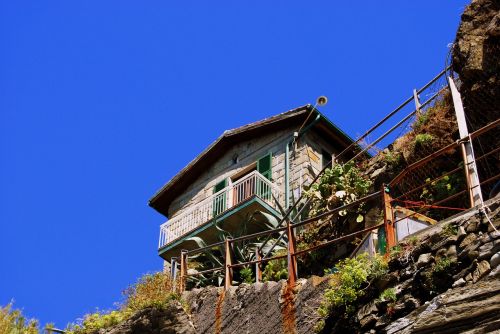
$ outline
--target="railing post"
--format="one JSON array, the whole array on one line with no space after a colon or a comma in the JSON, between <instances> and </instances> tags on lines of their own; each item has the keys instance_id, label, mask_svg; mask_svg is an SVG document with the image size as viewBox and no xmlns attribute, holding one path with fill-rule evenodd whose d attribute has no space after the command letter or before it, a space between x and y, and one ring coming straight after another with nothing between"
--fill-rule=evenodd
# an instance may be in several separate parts
<instances>
[{"instance_id":1,"label":"railing post","mask_svg":"<svg viewBox=\"0 0 500 334\"><path fill-rule=\"evenodd\" d=\"M256 261L260 261L255 264L256 274L256 283L258 283L262 281L262 275L261 264L262 257L259 250L259 249L258 245L255 250L255 253Z\"/></svg>"},{"instance_id":2,"label":"railing post","mask_svg":"<svg viewBox=\"0 0 500 334\"><path fill-rule=\"evenodd\" d=\"M232 285L233 275L233 270L231 266L232 264L231 239L226 239L225 242L225 279L224 286L225 290L230 289L228 288Z\"/></svg>"},{"instance_id":3,"label":"railing post","mask_svg":"<svg viewBox=\"0 0 500 334\"><path fill-rule=\"evenodd\" d=\"M297 280L297 263L295 255L296 247L296 242L294 233L293 228L291 225L290 220L287 219L287 228L288 244L287 251L288 273L288 281L291 286L294 286Z\"/></svg>"},{"instance_id":4,"label":"railing post","mask_svg":"<svg viewBox=\"0 0 500 334\"><path fill-rule=\"evenodd\" d=\"M414 89L413 92L414 100L415 104L416 112L417 117L419 117L421 113L421 105L417 90L418 89Z\"/></svg>"},{"instance_id":5,"label":"railing post","mask_svg":"<svg viewBox=\"0 0 500 334\"><path fill-rule=\"evenodd\" d=\"M387 185L383 185L382 191L383 195L383 199L384 203L383 202L384 212L384 225L386 236L386 243L387 241L386 250L386 254L388 254L391 248L396 245L395 231L394 220L394 214L392 208L392 198L389 193L389 188Z\"/></svg>"},{"instance_id":6,"label":"railing post","mask_svg":"<svg viewBox=\"0 0 500 334\"><path fill-rule=\"evenodd\" d=\"M184 292L186 287L187 271L187 250L181 250L180 263L180 288L179 286L180 293Z\"/></svg>"},{"instance_id":7,"label":"railing post","mask_svg":"<svg viewBox=\"0 0 500 334\"><path fill-rule=\"evenodd\" d=\"M478 175L477 167L474 155L472 143L469 134L462 102L460 94L452 78L448 76L448 80L452 97L458 125L461 142L462 155L464 162L465 172L471 207L478 205L483 203L482 193Z\"/></svg>"}]
</instances>

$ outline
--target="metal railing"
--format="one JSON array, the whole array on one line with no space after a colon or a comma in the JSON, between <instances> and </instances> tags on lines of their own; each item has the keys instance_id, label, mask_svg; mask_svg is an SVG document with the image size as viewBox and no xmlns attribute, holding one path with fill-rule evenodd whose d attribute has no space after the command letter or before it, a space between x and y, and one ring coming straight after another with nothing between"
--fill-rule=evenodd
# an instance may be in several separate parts
<instances>
[{"instance_id":1,"label":"metal railing","mask_svg":"<svg viewBox=\"0 0 500 334\"><path fill-rule=\"evenodd\" d=\"M284 195L277 186L257 171L253 171L247 175L214 194L193 205L184 212L174 217L160 226L160 234L158 247L161 248L184 235L194 230L214 218L254 197L258 197L277 211Z\"/></svg>"},{"instance_id":2,"label":"metal railing","mask_svg":"<svg viewBox=\"0 0 500 334\"><path fill-rule=\"evenodd\" d=\"M406 167L403 172L394 178L387 186L383 185L382 190L374 192L352 203L329 210L323 213L297 222L295 221L299 214L295 214L295 219L291 216L293 211L301 201L302 195L294 203L283 215L278 228L222 241L202 248L181 252L180 261L180 289L184 290L186 286L186 279L189 277L214 272L224 272L225 289L232 285L233 269L256 264L255 275L257 282L262 278L262 264L272 260L287 258L288 267L288 280L290 284L294 284L297 278L297 257L326 246L367 234L376 229L383 228L387 244L387 251L397 244L396 224L403 219L426 212L430 209L435 209L456 211L473 207L477 204L473 200L459 208L441 205L462 195L471 197L475 187L470 181L470 175L469 166L492 156L499 151L500 147L495 147L490 151L472 161L466 155L462 153L462 167L457 168L453 166L440 175L419 180L410 186L401 181L413 178L412 172L423 169L438 158L449 159L446 155L451 151L463 146L464 142L473 140L485 133L497 130L500 124L498 119L469 134L467 138L462 138L436 151L427 153L422 159ZM383 223L363 229L322 242L306 249L296 250L295 231L297 227L302 226L328 218L351 206L356 206L369 201L375 202L378 198L384 213ZM409 195L417 194L420 199L423 188L431 186L436 182L464 170L466 176L459 182L465 189L450 193L446 198L439 198L430 204L409 201ZM200 253L210 252L216 247L221 247L224 259L223 265L200 272L188 274L187 268L188 257ZM232 252L234 244L246 240L259 238L268 236L261 247L256 250L256 259L251 261L239 262L233 260ZM286 235L288 242L286 254L262 254L264 244L273 236ZM394 203L405 202L420 206L418 210L402 218L396 216L393 209ZM417 108L374 142L378 142L412 116L417 114L424 105L415 100ZM401 108L400 106L350 146L354 145L395 114ZM485 180L480 180L479 185L491 183L499 179L498 173ZM446 69L424 87L428 86L444 76ZM314 184L325 170L326 166L310 184ZM427 104L436 98L437 94L433 94L431 98L423 103ZM415 98L410 98L402 104L407 104ZM370 145L361 151L367 151L374 145ZM352 160L356 160L361 154L357 154ZM311 199L307 199L304 208ZM416 100L419 94L414 94ZM423 88L415 92L421 92Z\"/></svg>"}]
</instances>

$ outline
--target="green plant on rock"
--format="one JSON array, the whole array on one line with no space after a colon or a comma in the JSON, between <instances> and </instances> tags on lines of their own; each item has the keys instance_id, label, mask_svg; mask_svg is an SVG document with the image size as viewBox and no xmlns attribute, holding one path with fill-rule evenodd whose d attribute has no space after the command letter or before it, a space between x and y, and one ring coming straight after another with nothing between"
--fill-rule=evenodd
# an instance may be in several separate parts
<instances>
[{"instance_id":1,"label":"green plant on rock","mask_svg":"<svg viewBox=\"0 0 500 334\"><path fill-rule=\"evenodd\" d=\"M448 271L452 266L454 262L449 258L445 257L438 259L433 267L432 272L433 275L439 275Z\"/></svg>"},{"instance_id":2,"label":"green plant on rock","mask_svg":"<svg viewBox=\"0 0 500 334\"><path fill-rule=\"evenodd\" d=\"M444 236L453 236L458 234L458 226L455 224L450 223L450 224L445 225L440 233Z\"/></svg>"},{"instance_id":3,"label":"green plant on rock","mask_svg":"<svg viewBox=\"0 0 500 334\"><path fill-rule=\"evenodd\" d=\"M388 266L384 258L380 256L370 257L365 253L353 258L348 258L340 261L336 268L335 273L331 275L330 282L330 287L325 291L322 302L318 310L319 315L324 318L328 316L334 309L340 309L345 315L353 312L355 303L360 296L364 295L364 287L373 279L378 278L387 273Z\"/></svg>"},{"instance_id":4,"label":"green plant on rock","mask_svg":"<svg viewBox=\"0 0 500 334\"><path fill-rule=\"evenodd\" d=\"M430 134L426 133L420 133L422 134L417 134L415 137L415 145L418 146L426 146L431 144L434 140L434 136Z\"/></svg>"},{"instance_id":5,"label":"green plant on rock","mask_svg":"<svg viewBox=\"0 0 500 334\"><path fill-rule=\"evenodd\" d=\"M379 298L381 301L394 302L397 300L395 288L387 288L380 294Z\"/></svg>"}]
</instances>

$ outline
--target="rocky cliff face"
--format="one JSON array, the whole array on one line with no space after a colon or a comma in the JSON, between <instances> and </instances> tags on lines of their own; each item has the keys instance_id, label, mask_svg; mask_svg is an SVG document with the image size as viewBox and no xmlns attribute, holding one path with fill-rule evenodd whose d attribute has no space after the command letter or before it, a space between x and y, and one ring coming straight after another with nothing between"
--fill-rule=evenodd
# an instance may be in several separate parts
<instances>
[{"instance_id":1,"label":"rocky cliff face","mask_svg":"<svg viewBox=\"0 0 500 334\"><path fill-rule=\"evenodd\" d=\"M433 227L422 231L410 242L403 243L400 253L389 261L390 272L383 278L370 284L364 297L357 302L355 312L348 316L333 313L327 321L322 333L488 333L500 329L500 233L494 229L490 221L498 228L500 224L500 195L488 204L490 211L488 217L474 209L441 222ZM312 277L300 280L298 286L290 287L285 281L254 284L243 284L225 291L221 288L209 287L186 292L183 297L188 303L187 312L175 301L163 311L151 308L139 312L125 322L106 330L100 330L100 334L179 333L313 333L317 323L321 320L317 312L325 290L330 285L327 278ZM395 300L384 301L379 298L380 292L390 288L394 288Z\"/></svg>"}]
</instances>

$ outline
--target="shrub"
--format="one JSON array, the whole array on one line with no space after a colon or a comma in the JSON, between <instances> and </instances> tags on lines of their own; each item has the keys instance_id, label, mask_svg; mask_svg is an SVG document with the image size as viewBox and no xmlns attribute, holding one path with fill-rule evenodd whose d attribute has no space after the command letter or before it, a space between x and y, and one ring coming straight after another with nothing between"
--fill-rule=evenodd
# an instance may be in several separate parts
<instances>
[{"instance_id":1,"label":"shrub","mask_svg":"<svg viewBox=\"0 0 500 334\"><path fill-rule=\"evenodd\" d=\"M393 288L389 288L385 290L380 294L379 299L382 301L395 302L397 298L396 295L396 290Z\"/></svg>"},{"instance_id":2,"label":"shrub","mask_svg":"<svg viewBox=\"0 0 500 334\"><path fill-rule=\"evenodd\" d=\"M279 259L268 261L263 272L263 282L270 281L278 281L282 279L287 279L288 275L287 260L286 258ZM286 250L281 250L273 253L273 256L283 255L286 254Z\"/></svg>"},{"instance_id":3,"label":"shrub","mask_svg":"<svg viewBox=\"0 0 500 334\"><path fill-rule=\"evenodd\" d=\"M109 311L97 311L93 313L85 315L81 324L70 324L67 329L68 333L82 334L91 333L103 328L109 327L119 323L127 319L137 311L148 307L163 308L170 304L174 300L180 301L180 296L172 292L172 288L174 283L169 274L158 272L153 274L147 274L140 278L137 283L124 291L125 301L117 310Z\"/></svg>"},{"instance_id":4,"label":"shrub","mask_svg":"<svg viewBox=\"0 0 500 334\"><path fill-rule=\"evenodd\" d=\"M351 313L354 309L354 304L358 298L364 294L362 287L367 281L384 275L388 269L386 261L380 256L370 257L365 253L353 258L348 258L340 261L336 268L337 271L331 276L330 287L325 292L323 300L318 310L319 315L326 318L335 308L341 308L346 314Z\"/></svg>"},{"instance_id":5,"label":"shrub","mask_svg":"<svg viewBox=\"0 0 500 334\"><path fill-rule=\"evenodd\" d=\"M430 135L432 134L425 133L421 133L423 134L417 134L415 137L415 145L420 146L424 146L430 144L434 140L434 136Z\"/></svg>"},{"instance_id":6,"label":"shrub","mask_svg":"<svg viewBox=\"0 0 500 334\"><path fill-rule=\"evenodd\" d=\"M39 334L38 325L38 321L31 319L27 319L23 316L21 311L17 309L12 309L12 302L4 307L0 307L0 333L5 334Z\"/></svg>"},{"instance_id":7,"label":"shrub","mask_svg":"<svg viewBox=\"0 0 500 334\"><path fill-rule=\"evenodd\" d=\"M239 273L242 279L243 283L247 283L250 284L254 283L253 273L251 269L247 267L240 270Z\"/></svg>"}]
</instances>

